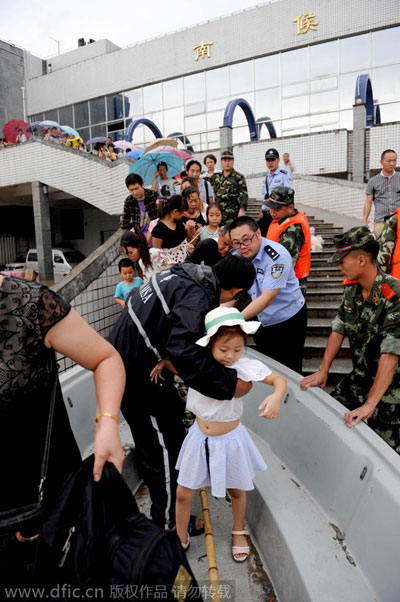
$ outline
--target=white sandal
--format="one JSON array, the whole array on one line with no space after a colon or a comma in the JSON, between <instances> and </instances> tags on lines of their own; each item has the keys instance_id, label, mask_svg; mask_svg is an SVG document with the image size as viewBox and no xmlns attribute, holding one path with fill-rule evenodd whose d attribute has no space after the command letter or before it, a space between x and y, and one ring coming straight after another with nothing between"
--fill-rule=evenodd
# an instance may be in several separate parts
<instances>
[{"instance_id":1,"label":"white sandal","mask_svg":"<svg viewBox=\"0 0 400 602\"><path fill-rule=\"evenodd\" d=\"M190 537L188 532L187 537L187 542L185 543L181 542L182 547L184 551L187 551L190 545Z\"/></svg>"},{"instance_id":2,"label":"white sandal","mask_svg":"<svg viewBox=\"0 0 400 602\"><path fill-rule=\"evenodd\" d=\"M245 561L248 559L250 551L250 547L248 546L238 546L232 545L232 556L234 561L240 563ZM244 535L248 536L249 534L247 530L242 530L240 531L231 531L232 535ZM244 555L238 558L237 557L238 554L244 554Z\"/></svg>"}]
</instances>

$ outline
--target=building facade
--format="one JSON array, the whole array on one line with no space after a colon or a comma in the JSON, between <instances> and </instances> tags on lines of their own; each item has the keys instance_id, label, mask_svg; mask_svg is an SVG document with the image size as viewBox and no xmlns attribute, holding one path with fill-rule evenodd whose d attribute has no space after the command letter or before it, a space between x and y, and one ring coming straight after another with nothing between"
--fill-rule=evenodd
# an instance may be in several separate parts
<instances>
[{"instance_id":1,"label":"building facade","mask_svg":"<svg viewBox=\"0 0 400 602\"><path fill-rule=\"evenodd\" d=\"M352 114L357 76L367 74L371 82L375 104L379 104L382 123L397 121L400 110L400 15L398 0L355 0L350 3L343 0L321 1L315 0L279 0L122 49L104 40L48 60L48 74L26 81L26 109L30 120L50 119L76 127L85 139L103 135L122 138L129 125L139 119L150 119L165 136L178 131L187 135L196 151L217 148L219 144L219 127L223 125L224 112L228 101L240 97L248 102L256 119L268 118L272 120L278 137L352 127ZM235 111L233 140L235 144L249 140L249 132L243 111ZM133 133L134 143L140 144L153 138L152 131L140 124ZM260 137L269 137L265 127Z\"/></svg>"}]
</instances>

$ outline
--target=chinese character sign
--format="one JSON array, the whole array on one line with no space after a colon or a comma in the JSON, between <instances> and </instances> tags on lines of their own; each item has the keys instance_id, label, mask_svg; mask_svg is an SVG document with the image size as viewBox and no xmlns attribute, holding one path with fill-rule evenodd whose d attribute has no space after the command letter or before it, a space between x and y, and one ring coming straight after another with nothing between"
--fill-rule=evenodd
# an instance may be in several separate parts
<instances>
[{"instance_id":1,"label":"chinese character sign","mask_svg":"<svg viewBox=\"0 0 400 602\"><path fill-rule=\"evenodd\" d=\"M310 12L306 12L308 13L300 14L292 20L297 23L297 35L301 34L305 34L311 29L316 31L319 22L315 20L315 15Z\"/></svg>"},{"instance_id":2,"label":"chinese character sign","mask_svg":"<svg viewBox=\"0 0 400 602\"><path fill-rule=\"evenodd\" d=\"M196 62L200 58L204 59L206 56L210 59L210 46L214 43L211 41L212 42L208 42L200 41L202 42L198 45L193 47L193 50L197 51L196 52L195 60Z\"/></svg>"}]
</instances>

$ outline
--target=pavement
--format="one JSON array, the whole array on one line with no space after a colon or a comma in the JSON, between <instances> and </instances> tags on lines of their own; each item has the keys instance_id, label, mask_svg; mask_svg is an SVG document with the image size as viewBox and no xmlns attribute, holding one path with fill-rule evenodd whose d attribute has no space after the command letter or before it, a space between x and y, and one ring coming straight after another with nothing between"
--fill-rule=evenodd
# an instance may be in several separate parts
<instances>
[{"instance_id":1,"label":"pavement","mask_svg":"<svg viewBox=\"0 0 400 602\"><path fill-rule=\"evenodd\" d=\"M213 498L208 487L207 492L215 543L220 582L221 601L238 602L278 602L262 560L249 536L250 552L249 560L238 564L232 559L231 546L232 513L229 498ZM215 595L209 584L208 575L208 566L204 534L192 538L187 555L191 567L202 590L204 602L215 599ZM147 488L143 483L136 493L135 497L140 510L149 516L150 506L150 500ZM192 513L201 518L201 506L200 497L196 494L194 498Z\"/></svg>"}]
</instances>

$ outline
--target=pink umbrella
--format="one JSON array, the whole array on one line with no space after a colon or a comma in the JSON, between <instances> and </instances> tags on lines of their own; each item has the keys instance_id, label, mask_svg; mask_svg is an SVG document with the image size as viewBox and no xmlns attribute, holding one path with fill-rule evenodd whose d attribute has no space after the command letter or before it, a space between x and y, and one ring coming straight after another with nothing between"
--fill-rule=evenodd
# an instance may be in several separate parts
<instances>
[{"instance_id":1,"label":"pink umbrella","mask_svg":"<svg viewBox=\"0 0 400 602\"><path fill-rule=\"evenodd\" d=\"M159 146L151 150L151 153L168 152L169 152L185 160L188 160L192 158L191 154L183 150L177 149L171 146Z\"/></svg>"},{"instance_id":2,"label":"pink umbrella","mask_svg":"<svg viewBox=\"0 0 400 602\"><path fill-rule=\"evenodd\" d=\"M115 147L126 150L128 148L132 150L141 150L134 146L133 142L131 142L124 140L120 140L113 143Z\"/></svg>"}]
</instances>

